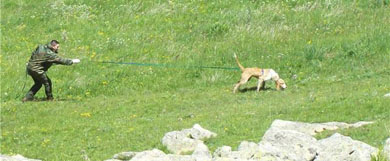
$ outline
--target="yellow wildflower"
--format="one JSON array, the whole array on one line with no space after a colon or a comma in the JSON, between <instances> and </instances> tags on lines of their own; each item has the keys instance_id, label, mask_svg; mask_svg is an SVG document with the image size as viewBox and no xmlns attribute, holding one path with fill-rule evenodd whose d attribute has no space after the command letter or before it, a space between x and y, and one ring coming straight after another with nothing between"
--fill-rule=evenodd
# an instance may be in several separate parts
<instances>
[{"instance_id":1,"label":"yellow wildflower","mask_svg":"<svg viewBox=\"0 0 390 161\"><path fill-rule=\"evenodd\" d=\"M91 115L88 111L87 113L81 113L80 116L85 117L91 117Z\"/></svg>"}]
</instances>

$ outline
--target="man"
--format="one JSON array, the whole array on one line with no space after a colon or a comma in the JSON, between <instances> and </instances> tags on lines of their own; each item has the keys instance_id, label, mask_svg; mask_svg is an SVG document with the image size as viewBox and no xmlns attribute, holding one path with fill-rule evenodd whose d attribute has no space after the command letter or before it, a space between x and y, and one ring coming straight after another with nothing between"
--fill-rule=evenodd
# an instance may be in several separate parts
<instances>
[{"instance_id":1,"label":"man","mask_svg":"<svg viewBox=\"0 0 390 161\"><path fill-rule=\"evenodd\" d=\"M39 90L43 84L45 88L45 92L48 100L53 100L52 89L52 83L46 72L51 67L53 63L55 64L70 65L79 63L81 61L78 59L70 59L62 58L57 55L59 47L59 43L57 40L53 40L46 45L39 45L32 54L27 66L27 73L31 76L34 81L34 84L22 100L23 102L30 101L34 100L34 96Z\"/></svg>"}]
</instances>

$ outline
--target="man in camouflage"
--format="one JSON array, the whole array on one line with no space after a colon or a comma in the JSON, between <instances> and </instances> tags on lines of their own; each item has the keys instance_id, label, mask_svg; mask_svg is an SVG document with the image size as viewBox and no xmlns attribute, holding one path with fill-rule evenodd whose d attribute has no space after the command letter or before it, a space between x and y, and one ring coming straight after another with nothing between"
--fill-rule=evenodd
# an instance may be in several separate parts
<instances>
[{"instance_id":1,"label":"man in camouflage","mask_svg":"<svg viewBox=\"0 0 390 161\"><path fill-rule=\"evenodd\" d=\"M47 70L51 67L53 63L55 64L70 65L79 63L81 61L78 59L70 59L62 58L57 55L59 47L59 43L57 40L53 40L46 45L39 45L32 54L27 66L27 73L31 76L34 81L34 84L23 99L23 102L27 101L31 101L34 99L34 95L38 92L40 88L44 85L47 98L47 100L53 100L52 89L52 83L50 79L46 74Z\"/></svg>"}]
</instances>

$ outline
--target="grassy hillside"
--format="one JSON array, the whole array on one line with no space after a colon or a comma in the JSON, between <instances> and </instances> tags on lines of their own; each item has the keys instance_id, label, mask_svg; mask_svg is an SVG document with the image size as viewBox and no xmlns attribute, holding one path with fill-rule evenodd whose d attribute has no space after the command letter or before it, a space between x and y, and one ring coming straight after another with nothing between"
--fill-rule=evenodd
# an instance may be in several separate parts
<instances>
[{"instance_id":1,"label":"grassy hillside","mask_svg":"<svg viewBox=\"0 0 390 161\"><path fill-rule=\"evenodd\" d=\"M206 1L181 0L177 1L110 0L106 1L71 0L38 1L17 0L13 1L1 1L1 56L1 121L0 154L21 154L27 157L45 160L82 160L83 151L93 160L105 160L122 151L140 151L155 148L164 149L160 140L166 132L188 128L197 122L205 128L217 133L218 137L207 142L211 150L223 145L237 147L242 140L258 142L274 119L311 122L341 121L345 122L372 121L377 123L362 128L337 131L379 148L383 147L384 140L390 136L390 99L382 96L390 92L390 5L388 0L291 0L233 1L224 0ZM60 56L81 59L81 63L73 66L54 66L47 72L53 83L55 102L38 101L25 103L20 101L34 82L25 75L25 65L36 45L45 43L55 38L61 42ZM232 93L233 85L239 80L240 70L196 68L200 66L209 67L237 67L233 58L235 52L245 67L274 68L287 83L288 89L280 92L275 90L273 83L267 84L268 89L257 94L250 88L256 85L255 79L242 87L243 91L237 94ZM104 61L158 64L150 66L100 63ZM37 95L38 100L46 97L42 88Z\"/></svg>"}]
</instances>

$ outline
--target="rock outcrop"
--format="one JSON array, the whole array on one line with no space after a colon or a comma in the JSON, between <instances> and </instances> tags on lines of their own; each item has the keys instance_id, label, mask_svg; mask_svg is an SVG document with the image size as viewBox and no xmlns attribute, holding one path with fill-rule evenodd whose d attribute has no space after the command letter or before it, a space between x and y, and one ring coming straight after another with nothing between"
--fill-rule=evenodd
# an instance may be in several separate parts
<instances>
[{"instance_id":1,"label":"rock outcrop","mask_svg":"<svg viewBox=\"0 0 390 161\"><path fill-rule=\"evenodd\" d=\"M24 156L20 155L9 156L0 154L0 161L42 161L40 160L25 158Z\"/></svg>"},{"instance_id":2,"label":"rock outcrop","mask_svg":"<svg viewBox=\"0 0 390 161\"><path fill-rule=\"evenodd\" d=\"M318 143L319 143L318 155L315 161L330 161L328 160L343 161L347 160L356 161L370 161L372 156L373 156L377 155L378 151L378 149L371 146L363 142L354 140L349 137L341 135L342 134L335 133L335 134L328 138L320 140Z\"/></svg>"},{"instance_id":3,"label":"rock outcrop","mask_svg":"<svg viewBox=\"0 0 390 161\"><path fill-rule=\"evenodd\" d=\"M352 124L339 122L317 123L305 123L279 120L275 120L266 132L259 143L250 142L246 141L242 141L237 150L233 151L231 147L227 146L223 146L216 149L212 156L207 146L202 142L216 136L216 134L207 130L203 129L200 125L196 124L193 128L170 132L165 135L162 140L163 144L172 154L167 154L157 149L141 152L125 152L117 154L109 161L330 161L328 160L337 161L351 160L358 161L370 161L372 156L377 155L378 149L360 141L353 140L352 138L337 133L327 138L318 140L312 136L325 130L333 130L345 128L355 128L372 123L374 122L359 122Z\"/></svg>"},{"instance_id":4,"label":"rock outcrop","mask_svg":"<svg viewBox=\"0 0 390 161\"><path fill-rule=\"evenodd\" d=\"M203 143L204 140L212 138L217 136L218 135L210 131L203 129L200 125L196 124L190 129L185 129L180 131L176 131L170 132L166 134L165 135L162 140L162 144L167 147L168 150L174 154L183 154L196 151L199 153L202 151L206 151L204 150L208 147ZM202 149L197 149L197 148L201 148Z\"/></svg>"}]
</instances>

